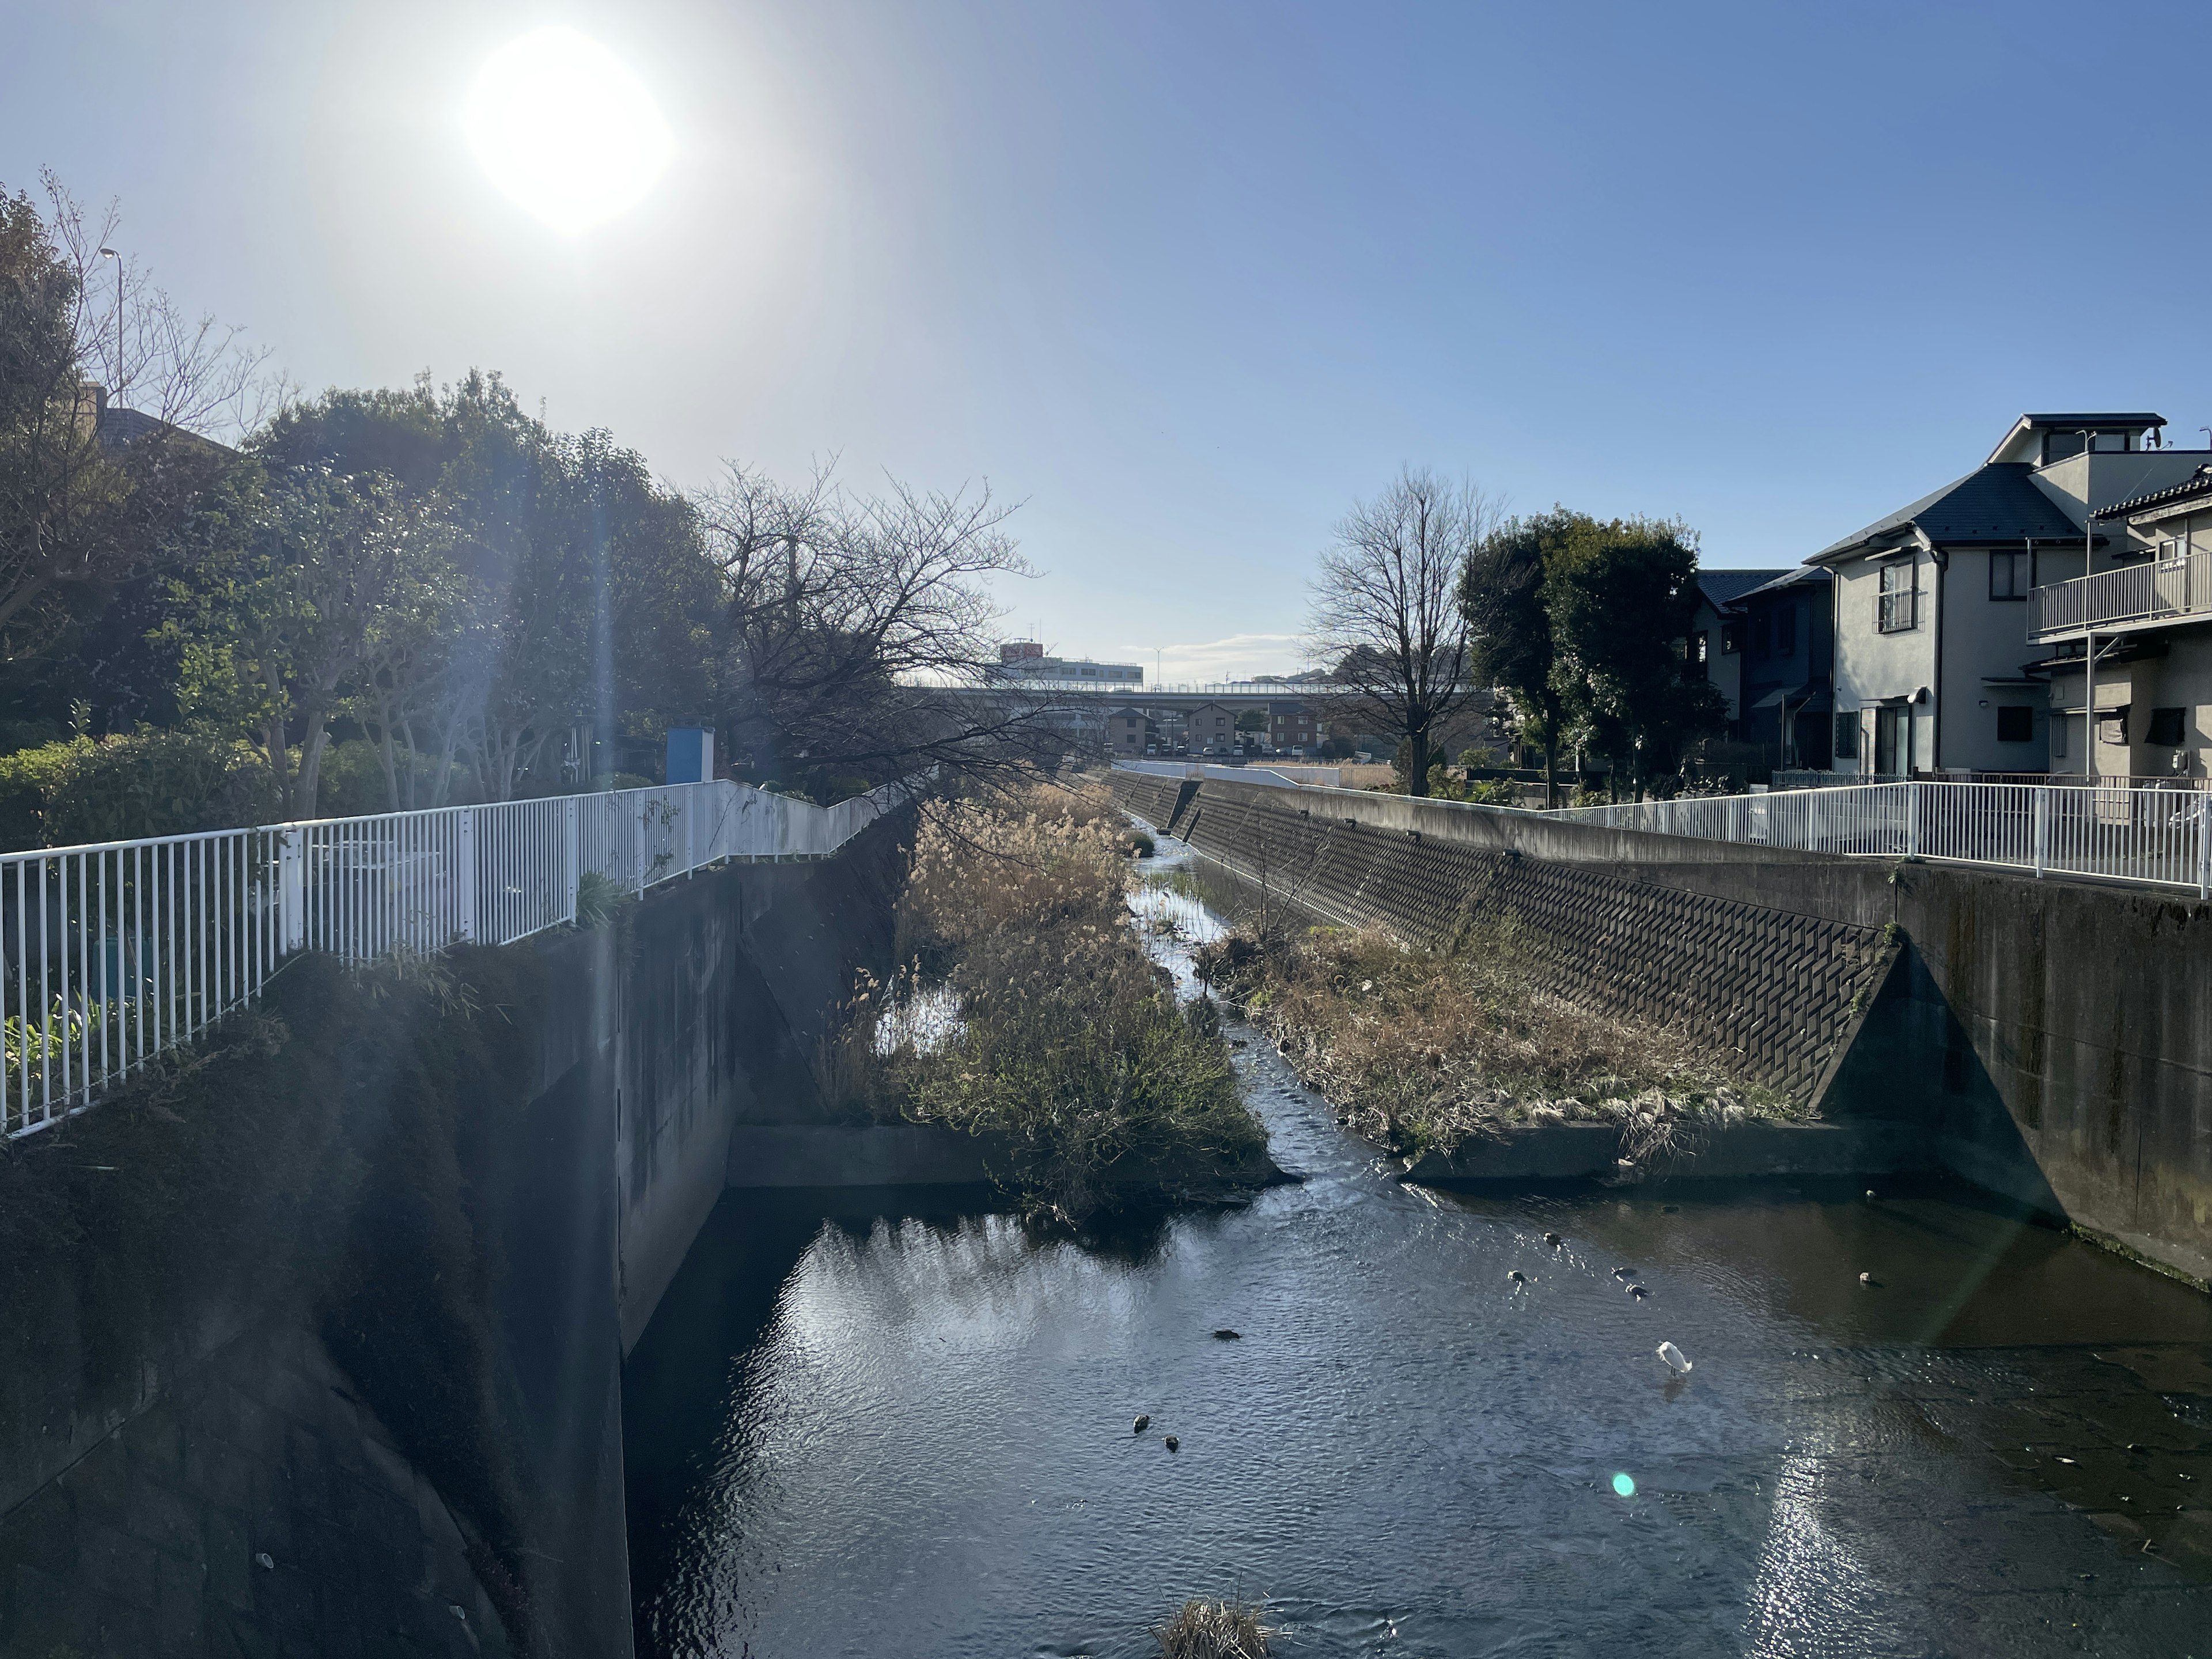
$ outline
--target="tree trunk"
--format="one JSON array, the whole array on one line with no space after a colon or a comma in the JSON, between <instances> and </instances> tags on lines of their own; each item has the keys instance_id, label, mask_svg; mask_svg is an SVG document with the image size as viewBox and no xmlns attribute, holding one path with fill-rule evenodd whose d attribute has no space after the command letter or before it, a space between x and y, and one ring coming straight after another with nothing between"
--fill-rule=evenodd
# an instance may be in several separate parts
<instances>
[{"instance_id":1,"label":"tree trunk","mask_svg":"<svg viewBox=\"0 0 2212 1659\"><path fill-rule=\"evenodd\" d=\"M1426 728L1407 734L1412 748L1408 793L1413 797L1426 797L1428 791L1429 739Z\"/></svg>"},{"instance_id":2,"label":"tree trunk","mask_svg":"<svg viewBox=\"0 0 2212 1659\"><path fill-rule=\"evenodd\" d=\"M1556 739L1547 736L1543 747L1546 809L1552 810L1558 806L1556 776Z\"/></svg>"},{"instance_id":3,"label":"tree trunk","mask_svg":"<svg viewBox=\"0 0 2212 1659\"><path fill-rule=\"evenodd\" d=\"M324 714L319 710L310 716L303 738L301 769L295 782L294 817L296 821L315 817L320 763L325 738Z\"/></svg>"}]
</instances>

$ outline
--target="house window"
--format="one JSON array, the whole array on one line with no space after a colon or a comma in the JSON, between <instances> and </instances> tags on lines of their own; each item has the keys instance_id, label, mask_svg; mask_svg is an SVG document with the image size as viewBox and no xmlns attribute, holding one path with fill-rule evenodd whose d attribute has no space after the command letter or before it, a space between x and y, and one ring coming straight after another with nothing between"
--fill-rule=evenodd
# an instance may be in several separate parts
<instances>
[{"instance_id":1,"label":"house window","mask_svg":"<svg viewBox=\"0 0 2212 1659\"><path fill-rule=\"evenodd\" d=\"M2033 708L2029 706L2005 706L1996 709L1996 740L2002 743L2026 743L2033 740Z\"/></svg>"},{"instance_id":2,"label":"house window","mask_svg":"<svg viewBox=\"0 0 2212 1659\"><path fill-rule=\"evenodd\" d=\"M2127 743L2131 705L2122 705L2115 709L2100 709L2097 717L2099 740L2106 744L2124 745Z\"/></svg>"},{"instance_id":3,"label":"house window","mask_svg":"<svg viewBox=\"0 0 2212 1659\"><path fill-rule=\"evenodd\" d=\"M1875 741L1875 771L1879 775L1892 776L1909 776L1913 769L1913 722L1910 707L1900 704L1879 707L1876 711Z\"/></svg>"},{"instance_id":4,"label":"house window","mask_svg":"<svg viewBox=\"0 0 2212 1659\"><path fill-rule=\"evenodd\" d=\"M1990 556L1990 598L1997 600L2023 600L2027 598L2032 581L2028 554L2024 550L2014 551L1994 551Z\"/></svg>"},{"instance_id":5,"label":"house window","mask_svg":"<svg viewBox=\"0 0 2212 1659\"><path fill-rule=\"evenodd\" d=\"M1881 633L1909 632L1917 627L1917 561L1904 560L1881 565L1879 574L1878 627Z\"/></svg>"},{"instance_id":6,"label":"house window","mask_svg":"<svg viewBox=\"0 0 2212 1659\"><path fill-rule=\"evenodd\" d=\"M2184 729L2186 709L2177 708L2152 708L2145 737L2147 744L2177 748L2184 742Z\"/></svg>"},{"instance_id":7,"label":"house window","mask_svg":"<svg viewBox=\"0 0 2212 1659\"><path fill-rule=\"evenodd\" d=\"M1723 623L1721 648L1724 655L1740 653L1742 647L1742 624L1735 620Z\"/></svg>"},{"instance_id":8,"label":"house window","mask_svg":"<svg viewBox=\"0 0 2212 1659\"><path fill-rule=\"evenodd\" d=\"M1849 757L1856 763L1860 750L1861 715L1858 711L1840 711L1833 715L1833 739L1832 754L1838 758Z\"/></svg>"}]
</instances>

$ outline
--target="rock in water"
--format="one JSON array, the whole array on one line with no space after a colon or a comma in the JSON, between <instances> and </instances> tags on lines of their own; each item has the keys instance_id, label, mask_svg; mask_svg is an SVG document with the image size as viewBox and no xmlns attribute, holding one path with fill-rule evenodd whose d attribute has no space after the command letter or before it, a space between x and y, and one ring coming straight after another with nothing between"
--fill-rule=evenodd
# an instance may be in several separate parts
<instances>
[{"instance_id":1,"label":"rock in water","mask_svg":"<svg viewBox=\"0 0 2212 1659\"><path fill-rule=\"evenodd\" d=\"M1542 1236L1544 1243L1558 1249L1563 1243L1561 1235L1555 1231L1546 1231Z\"/></svg>"},{"instance_id":2,"label":"rock in water","mask_svg":"<svg viewBox=\"0 0 2212 1659\"><path fill-rule=\"evenodd\" d=\"M1858 1282L1863 1286L1871 1286L1875 1282L1873 1276L1870 1272L1862 1272L1858 1277Z\"/></svg>"},{"instance_id":3,"label":"rock in water","mask_svg":"<svg viewBox=\"0 0 2212 1659\"><path fill-rule=\"evenodd\" d=\"M1522 1271L1516 1268L1510 1270L1506 1277L1510 1283L1516 1285L1525 1285L1527 1281L1525 1276Z\"/></svg>"},{"instance_id":4,"label":"rock in water","mask_svg":"<svg viewBox=\"0 0 2212 1659\"><path fill-rule=\"evenodd\" d=\"M1656 1351L1658 1357L1677 1375L1686 1375L1692 1368L1692 1362L1669 1340L1662 1343Z\"/></svg>"},{"instance_id":5,"label":"rock in water","mask_svg":"<svg viewBox=\"0 0 2212 1659\"><path fill-rule=\"evenodd\" d=\"M1629 1266L1614 1269L1614 1277L1625 1281L1632 1279L1636 1276L1638 1270Z\"/></svg>"},{"instance_id":6,"label":"rock in water","mask_svg":"<svg viewBox=\"0 0 2212 1659\"><path fill-rule=\"evenodd\" d=\"M1178 1451L1180 1442L1176 1436L1170 1434L1164 1437L1164 1444L1170 1452Z\"/></svg>"},{"instance_id":7,"label":"rock in water","mask_svg":"<svg viewBox=\"0 0 2212 1659\"><path fill-rule=\"evenodd\" d=\"M1148 1427L1152 1419L1148 1414L1139 1414L1135 1418L1133 1432L1140 1436Z\"/></svg>"},{"instance_id":8,"label":"rock in water","mask_svg":"<svg viewBox=\"0 0 2212 1659\"><path fill-rule=\"evenodd\" d=\"M1649 1295L1648 1290L1641 1285L1632 1285L1628 1287L1629 1294L1635 1299L1643 1299Z\"/></svg>"},{"instance_id":9,"label":"rock in water","mask_svg":"<svg viewBox=\"0 0 2212 1659\"><path fill-rule=\"evenodd\" d=\"M1242 1340L1240 1333L1233 1329L1224 1328L1216 1329L1212 1334L1216 1340L1227 1341Z\"/></svg>"}]
</instances>

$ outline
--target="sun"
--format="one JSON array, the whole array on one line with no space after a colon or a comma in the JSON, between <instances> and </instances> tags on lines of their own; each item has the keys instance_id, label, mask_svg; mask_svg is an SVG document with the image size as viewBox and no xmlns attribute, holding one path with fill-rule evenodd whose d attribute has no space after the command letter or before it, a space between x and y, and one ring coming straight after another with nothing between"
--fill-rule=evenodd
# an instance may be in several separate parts
<instances>
[{"instance_id":1,"label":"sun","mask_svg":"<svg viewBox=\"0 0 2212 1659\"><path fill-rule=\"evenodd\" d=\"M675 153L674 137L647 88L629 70L599 44L566 27L548 27L512 40L488 58L470 91L462 119L468 141L492 181L518 204L561 233L576 234L629 211L647 192Z\"/></svg>"}]
</instances>

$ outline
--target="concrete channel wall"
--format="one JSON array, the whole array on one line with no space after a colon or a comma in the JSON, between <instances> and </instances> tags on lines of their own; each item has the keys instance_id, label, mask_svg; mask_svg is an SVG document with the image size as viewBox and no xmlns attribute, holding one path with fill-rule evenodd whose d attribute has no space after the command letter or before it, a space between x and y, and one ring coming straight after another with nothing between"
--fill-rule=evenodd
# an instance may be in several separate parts
<instances>
[{"instance_id":1,"label":"concrete channel wall","mask_svg":"<svg viewBox=\"0 0 2212 1659\"><path fill-rule=\"evenodd\" d=\"M1321 913L1432 941L1461 917L1516 915L1557 988L1619 1012L1682 1023L1748 1075L1816 1099L1826 1116L1885 1118L1914 1126L1940 1164L2199 1284L2212 1282L2212 906L2166 893L1922 863L1865 860L1571 824L1533 813L1358 793L1116 775L1114 788L1126 809Z\"/></svg>"},{"instance_id":2,"label":"concrete channel wall","mask_svg":"<svg viewBox=\"0 0 2212 1659\"><path fill-rule=\"evenodd\" d=\"M129 1267L79 1220L35 1276L0 1269L0 1302L37 1328L14 1331L0 1387L0 1654L506 1653L550 1655L625 1655L632 1650L621 1432L621 1366L726 1182L854 1174L839 1145L860 1147L862 1179L967 1179L959 1149L908 1132L827 1129L812 1059L861 968L887 974L903 819L889 818L818 863L724 866L656 890L607 927L454 957L459 1002L395 1030L327 958L305 958L270 984L276 1047L212 1054L194 1111L270 1086L269 1125L311 1125L315 1143L302 1152L264 1143L288 1186L259 1167L251 1134L217 1125L210 1222L268 1216L208 1243L204 1265L150 1310L102 1285ZM116 1163L137 1109L126 1101L3 1153L62 1172ZM258 1260L225 1238L258 1240ZM785 1142L772 1157L746 1137Z\"/></svg>"}]
</instances>

